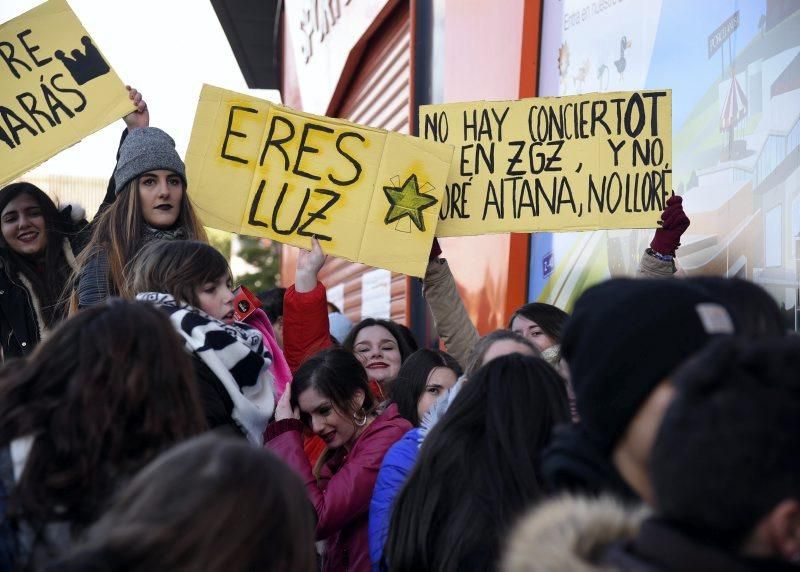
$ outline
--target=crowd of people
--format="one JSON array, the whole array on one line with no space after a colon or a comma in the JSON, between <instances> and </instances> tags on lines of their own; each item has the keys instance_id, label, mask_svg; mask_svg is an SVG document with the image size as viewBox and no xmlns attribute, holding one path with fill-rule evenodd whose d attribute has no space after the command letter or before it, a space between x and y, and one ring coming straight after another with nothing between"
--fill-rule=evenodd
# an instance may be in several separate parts
<instances>
[{"instance_id":1,"label":"crowd of people","mask_svg":"<svg viewBox=\"0 0 800 572\"><path fill-rule=\"evenodd\" d=\"M128 115L107 197L91 223L75 205L60 208L32 183L17 182L0 189L0 560L2 570L415 571L419 570L588 571L746 571L800 570L800 337L787 331L775 301L753 282L715 277L677 277L676 251L689 224L680 196L671 197L649 248L642 255L638 278L608 280L585 290L569 313L546 303L528 303L514 312L506 328L480 336L464 307L445 259L435 241L422 286L442 347L422 349L410 329L394 321L369 318L353 324L330 302L319 274L327 258L317 240L298 256L295 284L262 294L262 306L237 321L231 272L225 257L209 244L187 193L186 169L169 135L149 125L149 111L139 92L128 88L137 110Z\"/></svg>"}]
</instances>

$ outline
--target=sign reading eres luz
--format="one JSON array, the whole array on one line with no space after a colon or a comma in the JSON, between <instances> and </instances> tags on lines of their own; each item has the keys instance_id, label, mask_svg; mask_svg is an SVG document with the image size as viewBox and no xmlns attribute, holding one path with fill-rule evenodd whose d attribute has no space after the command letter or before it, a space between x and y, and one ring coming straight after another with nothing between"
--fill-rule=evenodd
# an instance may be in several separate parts
<instances>
[{"instance_id":1,"label":"sign reading eres luz","mask_svg":"<svg viewBox=\"0 0 800 572\"><path fill-rule=\"evenodd\" d=\"M328 254L414 276L423 276L437 221L436 215L454 150L451 146L354 124L346 121L303 113L259 99L206 85L201 93L186 159L190 196L205 225L242 234L264 237L309 249L311 236L317 236Z\"/></svg>"}]
</instances>

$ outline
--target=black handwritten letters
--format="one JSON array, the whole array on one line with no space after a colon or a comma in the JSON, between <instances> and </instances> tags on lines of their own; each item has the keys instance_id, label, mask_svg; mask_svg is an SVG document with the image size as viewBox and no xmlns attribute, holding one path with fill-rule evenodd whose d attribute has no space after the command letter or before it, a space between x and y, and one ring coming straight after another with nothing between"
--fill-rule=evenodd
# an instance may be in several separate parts
<instances>
[{"instance_id":1,"label":"black handwritten letters","mask_svg":"<svg viewBox=\"0 0 800 572\"><path fill-rule=\"evenodd\" d=\"M15 33L6 28L0 38L0 81L4 87L0 108L0 149L15 150L29 141L68 122L86 110L89 103L85 90L80 87L109 72L110 68L89 36L76 37L72 45L62 47L69 50L69 56L61 49L50 52L42 47L38 39L41 34L46 32L33 26Z\"/></svg>"},{"instance_id":2,"label":"black handwritten letters","mask_svg":"<svg viewBox=\"0 0 800 572\"><path fill-rule=\"evenodd\" d=\"M331 210L352 185L358 184L364 170L358 155L365 145L365 137L360 133L337 123L316 122L297 115L274 112L267 118L260 118L267 123L266 131L267 135L256 156L248 157L233 149L245 147L236 143L256 134L248 134L241 125L245 116L255 120L259 110L245 106L229 105L227 126L221 147L220 158L226 161L248 165L256 162L257 188L249 206L247 222L251 226L270 229L279 235L315 236L320 240L330 241L332 237L321 231L314 222L327 220Z\"/></svg>"},{"instance_id":3,"label":"black handwritten letters","mask_svg":"<svg viewBox=\"0 0 800 572\"><path fill-rule=\"evenodd\" d=\"M671 93L665 90L586 95L574 97L530 99L512 102L437 105L423 107L419 127L424 138L456 145L456 151L439 213L441 236L501 231L571 228L614 228L618 216L651 213L650 217L634 219L641 226L654 224L671 192ZM633 226L629 216L621 226Z\"/></svg>"}]
</instances>

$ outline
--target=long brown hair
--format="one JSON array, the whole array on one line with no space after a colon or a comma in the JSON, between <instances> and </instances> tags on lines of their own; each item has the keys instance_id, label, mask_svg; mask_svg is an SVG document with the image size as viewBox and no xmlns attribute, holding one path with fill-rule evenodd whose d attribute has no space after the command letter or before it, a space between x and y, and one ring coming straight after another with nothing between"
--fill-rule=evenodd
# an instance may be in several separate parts
<instances>
[{"instance_id":1,"label":"long brown hair","mask_svg":"<svg viewBox=\"0 0 800 572\"><path fill-rule=\"evenodd\" d=\"M40 526L51 520L66 520L79 528L93 521L119 479L132 474L170 445L199 433L207 427L199 400L193 367L180 339L164 314L149 304L112 299L79 313L59 326L34 352L25 363L0 372L0 444L7 444L18 438L32 436L34 440L20 479L11 496L9 514Z\"/></svg>"},{"instance_id":2,"label":"long brown hair","mask_svg":"<svg viewBox=\"0 0 800 572\"><path fill-rule=\"evenodd\" d=\"M314 541L315 514L302 483L290 468L269 451L253 447L241 439L210 433L178 445L149 464L122 490L113 506L89 531L87 544L64 564L63 570L125 570L132 572L159 570L201 570L212 572L286 571L311 572L317 568Z\"/></svg>"},{"instance_id":3,"label":"long brown hair","mask_svg":"<svg viewBox=\"0 0 800 572\"><path fill-rule=\"evenodd\" d=\"M9 271L21 273L30 284L40 304L45 327L49 328L64 317L66 308L61 302L61 297L73 271L74 260L70 244L65 245L65 239L74 237L78 234L62 217L52 199L39 188L29 182L17 182L0 189L0 214L9 203L21 195L28 195L38 204L44 220L47 243L44 252L38 257L44 268L44 274L35 270L37 262L12 250L0 234L0 244L2 255L10 266Z\"/></svg>"},{"instance_id":4,"label":"long brown hair","mask_svg":"<svg viewBox=\"0 0 800 572\"><path fill-rule=\"evenodd\" d=\"M77 260L80 269L88 261L102 251L107 252L109 264L109 280L112 287L112 293L127 298L131 297L125 282L125 268L143 245L146 238L145 225L139 194L139 176L130 182L121 192L113 204L101 213L93 223L95 227L89 243ZM180 212L174 227L185 230L187 239L207 242L206 233L195 213L185 188L181 195Z\"/></svg>"}]
</instances>

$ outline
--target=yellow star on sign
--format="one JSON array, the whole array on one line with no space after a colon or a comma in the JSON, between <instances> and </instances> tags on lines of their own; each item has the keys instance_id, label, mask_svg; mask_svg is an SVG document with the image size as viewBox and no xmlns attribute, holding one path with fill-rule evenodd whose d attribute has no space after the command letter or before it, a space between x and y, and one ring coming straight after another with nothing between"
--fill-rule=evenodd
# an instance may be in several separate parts
<instances>
[{"instance_id":1,"label":"yellow star on sign","mask_svg":"<svg viewBox=\"0 0 800 572\"><path fill-rule=\"evenodd\" d=\"M416 175L414 173L403 183L402 187L384 186L383 190L391 205L383 222L387 225L407 215L417 228L421 231L425 232L425 226L422 211L433 205L437 202L434 196L420 192Z\"/></svg>"}]
</instances>

